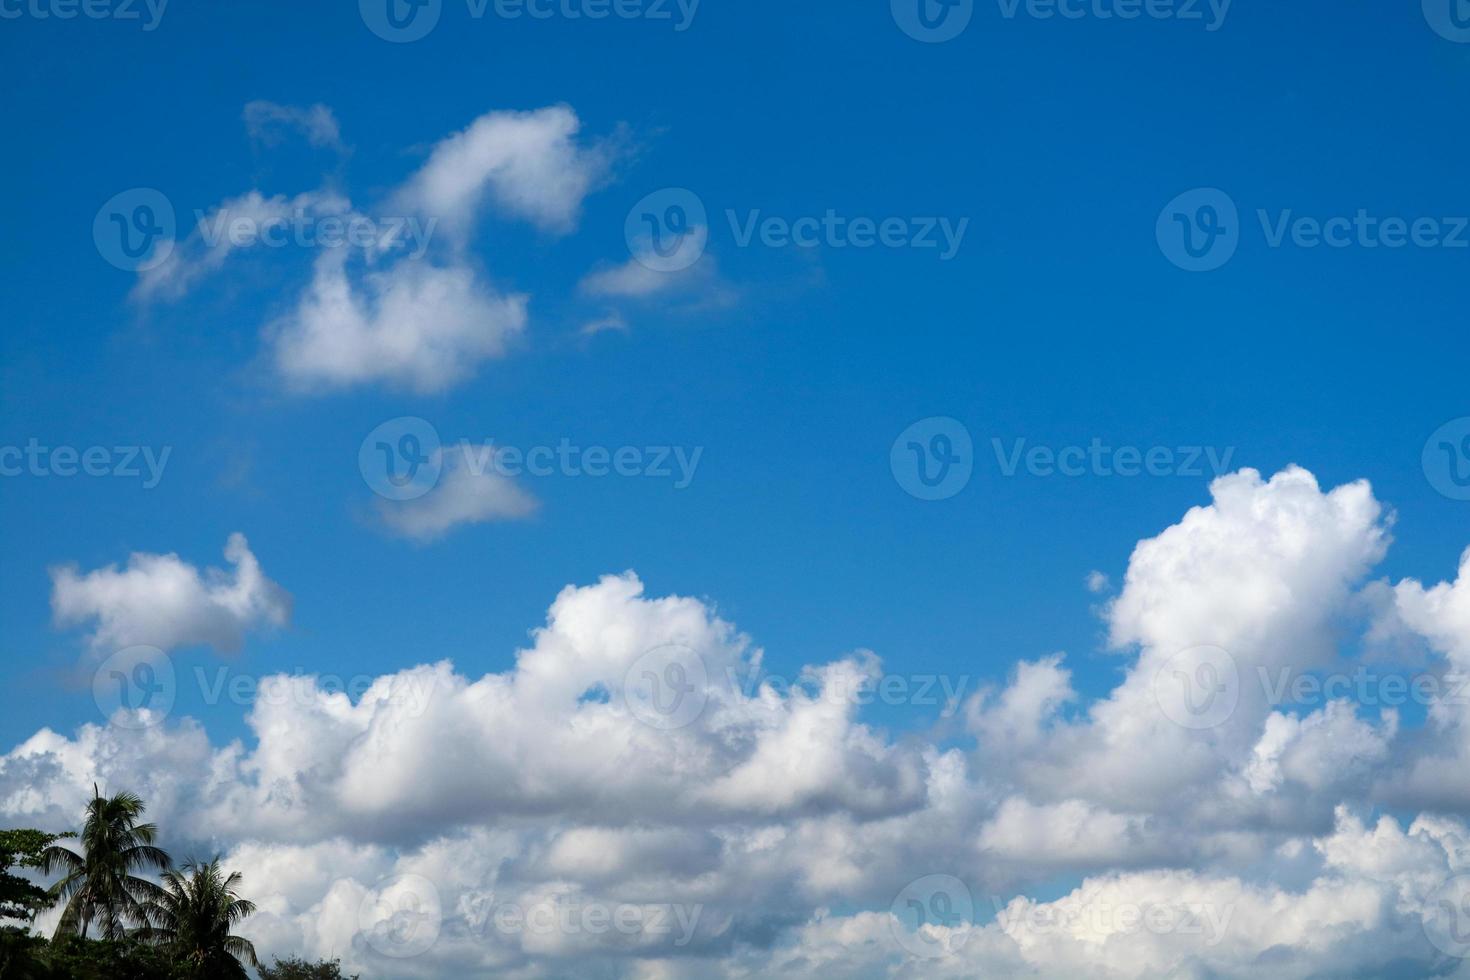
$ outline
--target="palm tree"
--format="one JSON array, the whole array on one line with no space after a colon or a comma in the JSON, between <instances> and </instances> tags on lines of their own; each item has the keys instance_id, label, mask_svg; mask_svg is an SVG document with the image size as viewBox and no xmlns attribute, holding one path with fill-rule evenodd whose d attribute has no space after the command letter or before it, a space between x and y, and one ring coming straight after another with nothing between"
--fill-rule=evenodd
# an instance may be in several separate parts
<instances>
[{"instance_id":1,"label":"palm tree","mask_svg":"<svg viewBox=\"0 0 1470 980\"><path fill-rule=\"evenodd\" d=\"M132 873L147 868L167 868L172 862L168 855L153 844L157 833L156 825L138 822L146 806L137 795L124 792L105 799L94 784L94 799L88 803L86 820L79 838L85 852L82 856L61 845L49 846L41 855L42 871L49 874L59 869L66 874L52 889L53 896L66 902L53 938L71 934L84 936L95 921L103 939L123 939L127 932L126 920L142 921L142 903L158 893L158 886Z\"/></svg>"},{"instance_id":2,"label":"palm tree","mask_svg":"<svg viewBox=\"0 0 1470 980\"><path fill-rule=\"evenodd\" d=\"M192 861L185 864L182 873L171 870L163 874L164 887L142 907L148 924L135 934L144 941L171 947L191 978L244 978L248 976L241 961L258 968L259 964L253 945L246 939L231 934L232 927L255 911L255 904L238 896L235 890L241 880L239 872L223 875L217 858L207 863Z\"/></svg>"}]
</instances>

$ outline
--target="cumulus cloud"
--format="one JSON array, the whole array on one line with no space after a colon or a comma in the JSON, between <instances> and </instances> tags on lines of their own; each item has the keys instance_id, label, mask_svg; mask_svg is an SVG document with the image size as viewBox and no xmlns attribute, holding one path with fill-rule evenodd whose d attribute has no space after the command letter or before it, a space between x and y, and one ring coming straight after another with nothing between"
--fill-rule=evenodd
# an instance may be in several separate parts
<instances>
[{"instance_id":1,"label":"cumulus cloud","mask_svg":"<svg viewBox=\"0 0 1470 980\"><path fill-rule=\"evenodd\" d=\"M88 642L94 650L106 650L145 644L166 650L193 645L208 645L222 652L238 651L247 632L260 627L286 625L291 615L291 597L265 574L243 535L236 532L229 537L224 553L232 571L210 568L203 572L172 554L133 553L124 569L111 565L84 574L71 565L51 569L53 617L59 626L89 626Z\"/></svg>"},{"instance_id":2,"label":"cumulus cloud","mask_svg":"<svg viewBox=\"0 0 1470 980\"><path fill-rule=\"evenodd\" d=\"M311 283L294 310L268 328L276 369L293 389L303 392L344 387L374 380L426 394L446 390L470 377L481 361L502 355L512 340L526 329L527 297L521 294L500 294L479 281L472 267L460 264L442 266L404 259L383 269L368 269L359 279L348 272L349 255L335 250L319 255Z\"/></svg>"},{"instance_id":3,"label":"cumulus cloud","mask_svg":"<svg viewBox=\"0 0 1470 980\"><path fill-rule=\"evenodd\" d=\"M378 978L470 975L695 978L1193 977L1470 976L1443 918L1464 896L1453 888L1470 869L1465 707L1437 699L1423 725L1370 700L1331 694L1310 705L1283 699L1272 674L1353 668L1367 577L1388 546L1386 512L1363 482L1324 490L1308 472L1292 467L1268 478L1248 470L1215 481L1210 500L1136 547L1117 597L1102 610L1121 672L1111 691L1086 694L1059 653L1030 658L970 698L961 737L942 718L899 734L874 725L854 692L877 690L890 668L863 650L807 666L785 681L767 674L763 651L703 600L649 595L631 572L562 591L509 670L469 677L435 650L418 665L372 679L354 698L311 676L266 677L246 716L249 739L215 745L195 720L85 725L69 736L44 729L0 758L0 814L15 825L74 825L93 782L137 790L176 840L222 846L262 911L243 926L263 951L342 957L345 968ZM1386 585L1393 615L1424 641L1435 670L1462 658L1461 573L1455 583ZM1218 715L1198 692L1169 691L1179 677L1232 695ZM421 913L409 929L392 917L411 899ZM1230 660L1191 653L1204 643Z\"/></svg>"}]
</instances>

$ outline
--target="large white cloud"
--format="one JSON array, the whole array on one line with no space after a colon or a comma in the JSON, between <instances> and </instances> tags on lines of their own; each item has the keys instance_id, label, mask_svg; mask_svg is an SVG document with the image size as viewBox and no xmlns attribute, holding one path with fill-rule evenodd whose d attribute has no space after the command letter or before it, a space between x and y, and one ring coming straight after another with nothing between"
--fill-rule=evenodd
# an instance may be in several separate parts
<instances>
[{"instance_id":1,"label":"large white cloud","mask_svg":"<svg viewBox=\"0 0 1470 980\"><path fill-rule=\"evenodd\" d=\"M1325 490L1296 467L1267 478L1246 470L1215 482L1211 501L1136 549L1118 599L1104 611L1124 672L1114 690L1092 697L1079 690L1060 653L1028 659L965 706L965 743L944 719L901 736L866 723L856 693L884 676L883 662L862 650L807 668L789 683L744 683L763 671L763 653L701 600L648 596L631 573L563 590L511 670L472 678L442 659L376 678L354 699L311 677L266 678L247 716L251 739L213 746L197 722L85 725L70 737L44 730L0 758L0 812L8 822L62 828L75 822L93 781L141 792L173 839L223 848L262 910L245 926L263 950L341 957L348 968L376 977L463 976L681 978L1179 977L1470 976L1434 916L1447 914L1445 882L1470 870L1470 792L1461 707L1436 701L1425 726L1368 699L1335 695L1307 705L1284 702L1258 671L1339 670L1354 666L1366 608L1422 640L1430 671L1465 656L1462 584L1387 586L1363 583L1387 547L1387 519L1365 483ZM1231 711L1202 724L1155 681L1199 643L1227 651L1236 670ZM912 890L935 874L959 886L941 902ZM1374 812L1408 800L1441 811L1392 816Z\"/></svg>"}]
</instances>

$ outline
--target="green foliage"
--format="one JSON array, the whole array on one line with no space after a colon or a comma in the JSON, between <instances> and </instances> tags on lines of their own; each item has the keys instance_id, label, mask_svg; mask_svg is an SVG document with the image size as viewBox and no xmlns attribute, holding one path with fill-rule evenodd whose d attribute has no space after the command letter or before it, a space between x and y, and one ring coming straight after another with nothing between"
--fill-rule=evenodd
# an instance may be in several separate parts
<instances>
[{"instance_id":1,"label":"green foliage","mask_svg":"<svg viewBox=\"0 0 1470 980\"><path fill-rule=\"evenodd\" d=\"M114 941L89 939L77 936L66 936L50 941L18 929L0 929L0 980L183 980L167 952L133 941Z\"/></svg>"},{"instance_id":2,"label":"green foliage","mask_svg":"<svg viewBox=\"0 0 1470 980\"><path fill-rule=\"evenodd\" d=\"M259 970L260 980L359 980L359 975L345 977L340 968L339 960L326 960L313 963L294 956L284 960L276 958L271 966L261 966Z\"/></svg>"},{"instance_id":3,"label":"green foliage","mask_svg":"<svg viewBox=\"0 0 1470 980\"><path fill-rule=\"evenodd\" d=\"M0 980L49 980L50 970L44 960L47 945L44 938L30 934L28 930L11 926L0 927Z\"/></svg>"},{"instance_id":4,"label":"green foliage","mask_svg":"<svg viewBox=\"0 0 1470 980\"><path fill-rule=\"evenodd\" d=\"M16 919L29 922L35 913L49 907L53 901L49 893L24 877L10 873L11 868L40 870L43 865L43 852L61 838L75 836L71 834L50 834L34 829L0 830L0 919Z\"/></svg>"}]
</instances>

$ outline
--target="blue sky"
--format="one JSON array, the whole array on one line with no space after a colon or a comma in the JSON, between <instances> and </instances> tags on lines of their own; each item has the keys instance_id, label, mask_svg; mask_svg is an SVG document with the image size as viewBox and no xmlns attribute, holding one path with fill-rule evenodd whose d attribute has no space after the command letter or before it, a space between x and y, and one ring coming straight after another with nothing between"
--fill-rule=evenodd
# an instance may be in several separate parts
<instances>
[{"instance_id":1,"label":"blue sky","mask_svg":"<svg viewBox=\"0 0 1470 980\"><path fill-rule=\"evenodd\" d=\"M632 567L656 590L712 597L779 662L797 664L863 645L896 662L1001 675L1014 657L1100 646L1082 576L1096 567L1118 578L1132 543L1207 497L1201 477L1003 477L989 442L1236 447L1235 462L1268 472L1297 461L1330 483L1363 476L1402 512L1390 571L1449 574L1470 514L1429 487L1419 464L1424 438L1463 409L1465 250L1267 247L1253 211L1419 217L1470 213L1460 174L1468 138L1458 119L1470 50L1436 36L1416 9L1360 11L1348 22L1330 5L1234 6L1219 31L1180 21L1008 20L986 4L954 42L921 45L897 30L885 5L703 4L686 32L656 21L476 20L453 1L425 40L388 45L348 7L174 4L151 33L118 20L11 20L0 37L13 72L6 127L28 147L3 162L13 229L5 245L5 443L171 445L164 481L11 477L3 481L5 643L18 670L4 735L79 722L96 712L85 690L64 690L55 675L76 659L75 639L50 628L46 567L69 560L89 569L146 550L217 565L225 536L238 529L298 602L295 626L242 652L251 669L378 670L432 648L468 666L503 667L560 586ZM282 277L301 275L301 256L270 257L168 309L140 310L126 301L133 277L100 260L89 234L96 209L119 190L157 187L186 218L250 187L292 195L320 185L323 168L368 200L415 170L427 146L491 109L571 104L591 135L625 127L630 150L569 236L488 220L475 247L494 277L534 296L521 348L443 396L369 390L285 398L247 373ZM704 446L691 487L617 479L539 479L544 509L529 523L479 525L426 548L367 533L353 512L368 496L355 466L358 443L381 420L423 416L444 433L516 443ZM577 279L594 263L626 257L622 219L642 195L669 186L695 189L713 215L709 251L739 298L723 310L631 312L628 332L578 339ZM723 212L767 215L928 216L970 219L960 252L948 262L925 250L739 247ZM1226 189L1247 217L1239 254L1212 274L1186 274L1163 258L1152 234L1159 209L1178 192L1203 185ZM890 476L887 448L905 425L931 415L963 420L982 451L970 486L947 501L915 501ZM251 149L240 110L251 100L330 105L353 152L344 162L294 145ZM121 98L124 77L147 93Z\"/></svg>"},{"instance_id":2,"label":"blue sky","mask_svg":"<svg viewBox=\"0 0 1470 980\"><path fill-rule=\"evenodd\" d=\"M0 741L103 721L92 695L85 627L53 624L51 567L73 563L83 574L145 551L215 568L235 531L295 603L288 626L254 630L222 661L253 677L279 672L376 675L446 658L468 677L509 669L560 589L635 569L651 594L699 597L765 649L768 669L790 674L865 647L893 670L1003 683L1018 663L1063 650L1084 697L1105 696L1128 662L1107 644L1101 605L1119 592L1133 547L1210 501L1210 475L1007 475L993 445L1208 447L1267 476L1300 463L1328 489L1364 477L1392 513L1392 546L1371 577L1451 580L1470 533L1470 504L1439 492L1420 455L1438 426L1466 415L1468 230L1455 247L1273 246L1260 216L1432 219L1448 235L1470 208L1464 173L1470 46L1437 34L1420 6L1232 3L1221 20L1053 18L979 1L960 36L932 45L906 35L887 3L702 2L685 31L666 20L475 17L451 0L426 38L392 44L370 31L354 3L169 3L154 30L118 18L61 20L0 0L9 92L0 111L13 150L0 158L10 232L1 242L0 445L170 447L163 478L0 476L0 642L10 667ZM500 293L528 295L524 329L440 391L375 381L295 390L272 370L268 326L289 312L311 277L313 252L298 246L237 255L174 302L140 301L137 275L108 264L92 237L99 207L130 188L160 190L187 231L199 213L253 189L267 197L330 190L382 215L443 139L487 114L561 106L581 121L575 143L601 161L568 222L527 220L512 207L484 207L452 250ZM681 447L702 452L688 487L652 478L521 477L533 514L461 525L429 542L392 534L359 467L359 446L374 427L401 416L426 419L442 437L522 446ZM647 295L593 295L587 277L631 262L624 226L639 200L669 187L692 190L708 211L708 244L687 286ZM741 244L736 225L758 215L793 221L831 213L848 219L967 222L958 250ZM973 476L953 497L919 500L893 474L889 450L908 425L936 416L958 420L973 440ZM1213 272L1180 269L1155 235L1165 204L1196 188L1219 188L1238 209L1236 251ZM248 103L329 108L345 148L313 144L299 126L252 139L243 114ZM180 691L180 712L201 719L215 744L252 737L241 708ZM875 708L865 717L895 733L928 729L932 714ZM173 652L178 664L215 669L221 655L195 642ZM583 327L615 313L624 326L585 335ZM1084 585L1095 569L1111 583L1096 593Z\"/></svg>"}]
</instances>

